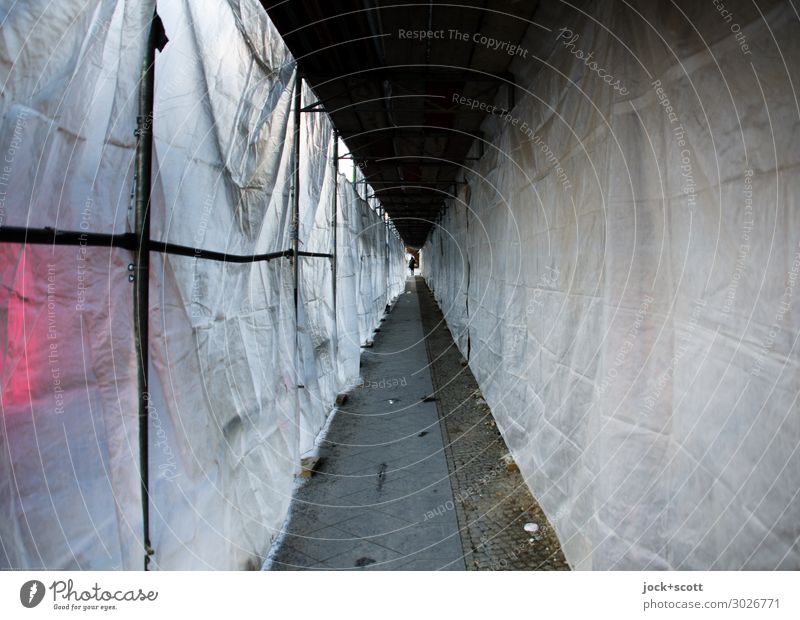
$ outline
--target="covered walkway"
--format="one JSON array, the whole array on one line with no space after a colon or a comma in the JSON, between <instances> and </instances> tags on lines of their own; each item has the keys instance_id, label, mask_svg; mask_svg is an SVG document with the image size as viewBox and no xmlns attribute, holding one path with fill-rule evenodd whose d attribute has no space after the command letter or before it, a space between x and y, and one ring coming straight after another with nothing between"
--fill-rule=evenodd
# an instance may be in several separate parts
<instances>
[{"instance_id":1,"label":"covered walkway","mask_svg":"<svg viewBox=\"0 0 800 620\"><path fill-rule=\"evenodd\" d=\"M272 570L311 569L445 570L531 568L568 568L554 537L541 535L550 528L528 520L533 512L543 518L514 467L496 458L504 444L497 432L486 428L486 418L477 411L480 407L479 390L452 392L452 382L473 380L468 369L457 363L448 377L432 378L448 359L460 357L423 279L411 277L376 334L373 347L365 348L360 361L363 384L350 392L347 401L338 409L319 447L320 462L313 476L298 487L287 521L268 565ZM449 434L443 419L455 420L461 412L471 412L478 424L469 424L455 438ZM508 518L508 498L492 492L504 486L521 507ZM473 457L466 462L453 460L454 453L464 446ZM433 342L439 334L447 334L444 349L432 351ZM488 497L487 511L478 509L479 498ZM486 533L479 541L470 536L476 529ZM494 455L492 463L475 456ZM533 523L538 532L524 530Z\"/></svg>"},{"instance_id":2,"label":"covered walkway","mask_svg":"<svg viewBox=\"0 0 800 620\"><path fill-rule=\"evenodd\" d=\"M798 12L788 0L659 3L648 0L563 3L498 0L219 0L172 2L110 0L0 1L0 159L0 570L396 569L761 570L800 569L800 148ZM408 278L409 258L417 258L420 278Z\"/></svg>"}]
</instances>

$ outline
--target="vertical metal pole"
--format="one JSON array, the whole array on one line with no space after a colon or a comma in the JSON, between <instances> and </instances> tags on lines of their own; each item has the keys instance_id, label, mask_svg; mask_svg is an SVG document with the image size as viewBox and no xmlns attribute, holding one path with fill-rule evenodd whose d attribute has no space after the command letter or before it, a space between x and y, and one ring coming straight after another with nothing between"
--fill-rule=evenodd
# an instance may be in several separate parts
<instances>
[{"instance_id":1,"label":"vertical metal pole","mask_svg":"<svg viewBox=\"0 0 800 620\"><path fill-rule=\"evenodd\" d=\"M156 18L154 13L141 70L136 136L137 140L135 159L136 176L135 183L135 231L137 242L134 282L134 325L137 360L139 447L143 520L144 570L148 569L152 552L149 527L149 392L148 384L149 336L149 263L152 144L152 134L154 99L154 69L156 42Z\"/></svg>"},{"instance_id":2,"label":"vertical metal pole","mask_svg":"<svg viewBox=\"0 0 800 620\"><path fill-rule=\"evenodd\" d=\"M334 327L336 327L337 297L337 272L338 250L338 176L339 172L338 155L338 134L335 130L333 133L333 187L332 210L332 261L331 265L332 275L332 286Z\"/></svg>"},{"instance_id":3,"label":"vertical metal pole","mask_svg":"<svg viewBox=\"0 0 800 620\"><path fill-rule=\"evenodd\" d=\"M302 79L298 65L296 69L296 75L294 99L294 146L295 150L292 204L292 257L295 317L295 422L297 461L295 465L301 471L300 452L301 443L300 414L300 367L299 344L299 237L300 215L300 154L302 91Z\"/></svg>"},{"instance_id":4,"label":"vertical metal pole","mask_svg":"<svg viewBox=\"0 0 800 620\"><path fill-rule=\"evenodd\" d=\"M334 128L333 135L333 187L331 223L332 231L331 269L332 291L332 312L333 316L331 340L332 344L332 367L337 378L339 377L338 366L339 359L338 354L338 330L337 307L337 272L338 250L338 183L339 165L338 134Z\"/></svg>"},{"instance_id":5,"label":"vertical metal pole","mask_svg":"<svg viewBox=\"0 0 800 620\"><path fill-rule=\"evenodd\" d=\"M389 288L390 284L389 261L389 228L386 216L385 207L382 210L382 216L384 221L385 253L385 276L386 280L385 283L386 303L389 304Z\"/></svg>"},{"instance_id":6,"label":"vertical metal pole","mask_svg":"<svg viewBox=\"0 0 800 620\"><path fill-rule=\"evenodd\" d=\"M295 150L292 215L292 253L294 288L294 302L296 319L298 308L299 265L298 258L299 249L300 201L300 145L301 123L302 89L302 79L298 68L296 76L294 99L294 144Z\"/></svg>"}]
</instances>

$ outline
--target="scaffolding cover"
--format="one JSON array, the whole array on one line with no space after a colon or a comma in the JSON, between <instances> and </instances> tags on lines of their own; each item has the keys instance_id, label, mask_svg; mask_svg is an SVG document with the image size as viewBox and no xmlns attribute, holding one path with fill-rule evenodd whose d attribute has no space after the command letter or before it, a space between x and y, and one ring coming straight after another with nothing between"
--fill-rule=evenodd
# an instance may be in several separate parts
<instances>
[{"instance_id":1,"label":"scaffolding cover","mask_svg":"<svg viewBox=\"0 0 800 620\"><path fill-rule=\"evenodd\" d=\"M800 479L798 311L800 256L799 110L794 91L800 59L800 41L789 3L735 4L736 21L749 48L718 13L699 3L642 3L594 5L594 15L546 9L558 27L548 34L533 28L523 45L536 60L516 61L518 103L509 114L485 121L486 154L464 178L468 182L424 247L421 267L527 481L557 531L570 565L580 569L800 569L800 505L797 496Z\"/></svg>"},{"instance_id":2,"label":"scaffolding cover","mask_svg":"<svg viewBox=\"0 0 800 620\"><path fill-rule=\"evenodd\" d=\"M299 313L295 318L293 270L288 258L240 264L152 252L150 279L150 376L148 400L152 568L174 569L258 567L286 516L300 454L308 450L331 411L336 394L358 383L360 347L378 324L386 306L403 288L403 247L382 220L342 176L335 190L331 124L324 114L302 114L300 146L300 251L330 254L333 250L333 195L338 192L338 304L334 305L331 260L323 256L299 258ZM138 569L143 563L136 368L129 250L95 247L3 244L0 248L0 364L2 423L0 458L0 567L19 569ZM237 256L289 250L293 233L291 199L295 148L292 123L295 63L257 0L198 3L183 1L158 4L169 42L156 60L154 175L151 238ZM106 233L131 232L138 80L154 3L112 0L2 3L0 142L4 160L0 185L0 225ZM306 88L304 103L315 96Z\"/></svg>"}]
</instances>

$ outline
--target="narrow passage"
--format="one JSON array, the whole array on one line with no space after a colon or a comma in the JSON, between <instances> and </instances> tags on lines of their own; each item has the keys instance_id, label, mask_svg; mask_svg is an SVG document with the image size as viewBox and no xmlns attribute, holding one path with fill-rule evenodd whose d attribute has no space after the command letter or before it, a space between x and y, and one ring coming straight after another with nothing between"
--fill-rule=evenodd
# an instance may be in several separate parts
<instances>
[{"instance_id":1,"label":"narrow passage","mask_svg":"<svg viewBox=\"0 0 800 620\"><path fill-rule=\"evenodd\" d=\"M422 278L412 278L385 318L371 348L363 349L360 368L364 384L350 392L347 402L337 411L320 451L321 461L315 474L297 489L282 540L270 566L272 570L318 569L439 570L538 568L566 568L554 535L542 536L550 530L518 474L495 457L504 453L504 444L491 425L488 409L483 409L471 373L460 365L453 371L460 383L442 379L442 364L457 354L451 340L443 342L441 317ZM460 439L453 436L465 416L478 416L478 425L470 423ZM523 528L527 518L535 518L540 529L533 541ZM477 458L459 458L465 445ZM440 426L440 418L447 419L450 411L450 428ZM425 329L436 337L426 343ZM441 394L434 391L434 385L442 386ZM420 300L425 315L421 321Z\"/></svg>"}]
</instances>

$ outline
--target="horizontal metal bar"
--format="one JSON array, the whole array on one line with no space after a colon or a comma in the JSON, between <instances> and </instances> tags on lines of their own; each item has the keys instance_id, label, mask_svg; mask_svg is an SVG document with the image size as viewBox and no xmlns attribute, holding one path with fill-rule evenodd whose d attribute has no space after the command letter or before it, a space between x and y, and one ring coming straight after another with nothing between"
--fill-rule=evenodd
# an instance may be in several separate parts
<instances>
[{"instance_id":1,"label":"horizontal metal bar","mask_svg":"<svg viewBox=\"0 0 800 620\"><path fill-rule=\"evenodd\" d=\"M246 263L263 261L267 261L279 258L287 257L291 255L291 250L287 250L269 253L254 255L236 255L220 252L206 250L169 243L157 241L151 241L150 246L151 250L156 251L170 255L177 255L233 263Z\"/></svg>"},{"instance_id":2,"label":"horizontal metal bar","mask_svg":"<svg viewBox=\"0 0 800 620\"><path fill-rule=\"evenodd\" d=\"M421 203L410 203L406 204L396 203L387 204L386 207L388 213L402 213L404 214L413 211L426 212L435 209L441 208L444 206L444 202L432 203L427 204Z\"/></svg>"},{"instance_id":3,"label":"horizontal metal bar","mask_svg":"<svg viewBox=\"0 0 800 620\"><path fill-rule=\"evenodd\" d=\"M444 198L438 200L427 200L427 201L408 199L404 199L400 197L385 196L381 195L381 201L386 208L402 206L403 207L428 207L434 205L440 205L444 203Z\"/></svg>"},{"instance_id":4,"label":"horizontal metal bar","mask_svg":"<svg viewBox=\"0 0 800 620\"><path fill-rule=\"evenodd\" d=\"M334 254L328 253L318 253L298 251L298 256L302 257L319 258L327 258L332 259Z\"/></svg>"},{"instance_id":5,"label":"horizontal metal bar","mask_svg":"<svg viewBox=\"0 0 800 620\"><path fill-rule=\"evenodd\" d=\"M385 180L379 179L374 179L370 177L364 177L370 185L379 184L395 184L401 186L407 186L418 187L416 186L443 185L463 184L466 183L462 181L436 180L420 180L389 179Z\"/></svg>"},{"instance_id":6,"label":"horizontal metal bar","mask_svg":"<svg viewBox=\"0 0 800 620\"><path fill-rule=\"evenodd\" d=\"M413 108L409 107L401 108L392 107L390 111L394 114L454 115L459 116L473 115L492 116L490 115L504 116L508 112L504 109L500 109L490 112L484 110L474 109L462 106L461 108L447 108L443 109L427 107L423 107ZM377 114L386 112L385 108L361 105L357 102L350 104L344 105L329 112L332 114L343 113L373 113ZM321 110L303 110L304 112L311 111L323 111Z\"/></svg>"},{"instance_id":7,"label":"horizontal metal bar","mask_svg":"<svg viewBox=\"0 0 800 620\"><path fill-rule=\"evenodd\" d=\"M438 159L437 158L423 159L400 155L396 155L391 157L376 158L366 164L373 163L377 165L390 166L394 167L407 165L409 166L432 167L463 167L462 163L444 158Z\"/></svg>"},{"instance_id":8,"label":"horizontal metal bar","mask_svg":"<svg viewBox=\"0 0 800 620\"><path fill-rule=\"evenodd\" d=\"M325 110L321 107L325 105L322 100L319 100L301 108L300 111L304 113L311 112L321 112Z\"/></svg>"},{"instance_id":9,"label":"horizontal metal bar","mask_svg":"<svg viewBox=\"0 0 800 620\"><path fill-rule=\"evenodd\" d=\"M430 201L435 201L437 196L441 196L443 201L446 197L457 198L445 190L430 187L426 188L420 188L416 185L413 189L421 191L404 193L400 191L395 187L383 188L378 188L366 198L376 198L383 201L384 196L395 198L395 202L404 198L415 199L424 199L430 197ZM426 194L422 192L431 192L435 195Z\"/></svg>"},{"instance_id":10,"label":"horizontal metal bar","mask_svg":"<svg viewBox=\"0 0 800 620\"><path fill-rule=\"evenodd\" d=\"M77 231L61 231L51 228L35 229L20 227L1 227L0 232L0 243L43 244L69 246L83 246L116 247L130 250L134 250L137 246L135 233L112 234L96 233Z\"/></svg>"},{"instance_id":11,"label":"horizontal metal bar","mask_svg":"<svg viewBox=\"0 0 800 620\"><path fill-rule=\"evenodd\" d=\"M58 230L50 228L34 229L19 227L1 227L0 232L0 243L14 243L61 246L76 246L111 247L129 250L134 250L139 246L135 233L111 234ZM161 241L150 241L148 245L150 250L170 255L175 255L234 263L244 263L264 261L291 256L293 251L289 250L253 255L238 255L195 248ZM315 258L332 258L332 254L305 252L298 252L299 256Z\"/></svg>"},{"instance_id":12,"label":"horizontal metal bar","mask_svg":"<svg viewBox=\"0 0 800 620\"><path fill-rule=\"evenodd\" d=\"M439 126L427 128L422 124L417 125L397 125L375 126L361 133L357 136L350 136L354 138L365 136L373 137L373 134L386 132L398 135L404 137L413 136L421 138L443 137L454 138L462 137L465 138L469 137L482 139L483 133L478 129L471 131L454 127L443 127Z\"/></svg>"},{"instance_id":13,"label":"horizontal metal bar","mask_svg":"<svg viewBox=\"0 0 800 620\"><path fill-rule=\"evenodd\" d=\"M358 162L362 165L368 165L371 163L382 163L386 160L392 160L396 159L402 164L404 159L408 159L409 156L403 156L394 154L371 155L355 158L352 155L340 156L339 159L351 160ZM479 161L481 157L459 157L457 162L453 160L447 160L442 165L447 165L449 161L456 165L462 165L458 162L469 161ZM432 166L441 165L436 162L436 157L430 156L431 164L424 164L416 160L411 161L416 165L430 165Z\"/></svg>"},{"instance_id":14,"label":"horizontal metal bar","mask_svg":"<svg viewBox=\"0 0 800 620\"><path fill-rule=\"evenodd\" d=\"M494 74L482 71L476 68L466 67L456 69L432 67L426 70L420 70L415 66L377 66L360 68L358 71L333 73L329 72L308 72L307 77L310 83L317 84L343 80L366 81L386 80L402 82L413 81L462 82L490 82L513 83L514 77L512 73Z\"/></svg>"},{"instance_id":15,"label":"horizontal metal bar","mask_svg":"<svg viewBox=\"0 0 800 620\"><path fill-rule=\"evenodd\" d=\"M292 257L293 251L289 250L253 255L236 255L219 252L211 251L168 243L160 242L151 242L150 246L152 250L171 255L178 255L239 264L254 262L268 261L280 258L287 258ZM332 258L332 254L306 252L300 251L297 255L301 257L320 258Z\"/></svg>"}]
</instances>

